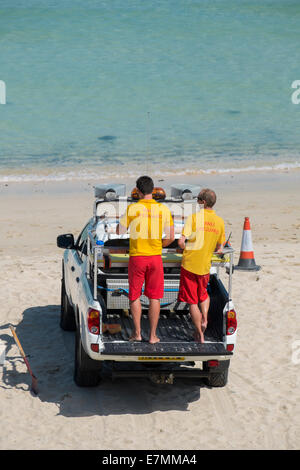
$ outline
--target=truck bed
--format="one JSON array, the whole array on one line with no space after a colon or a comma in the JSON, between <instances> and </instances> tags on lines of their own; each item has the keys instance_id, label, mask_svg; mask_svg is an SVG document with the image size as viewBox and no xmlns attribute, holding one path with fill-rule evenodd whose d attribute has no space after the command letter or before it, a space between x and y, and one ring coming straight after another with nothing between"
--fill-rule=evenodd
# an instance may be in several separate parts
<instances>
[{"instance_id":1,"label":"truck bed","mask_svg":"<svg viewBox=\"0 0 300 470\"><path fill-rule=\"evenodd\" d=\"M217 335L217 331L209 327L205 333L205 343L203 344L195 341L193 337L194 329L192 323L188 314L178 314L172 315L161 313L156 335L161 339L159 343L153 345L148 343L149 335L149 322L147 314L143 314L141 323L143 340L140 342L132 342L128 341L132 331L132 321L131 316L127 317L117 314L107 314L108 323L119 323L122 329L120 333L114 334L105 333L103 337L105 348L102 354L109 355L149 355L153 356L160 355L164 356L181 355L188 356L229 354L225 349L221 340Z\"/></svg>"},{"instance_id":2,"label":"truck bed","mask_svg":"<svg viewBox=\"0 0 300 470\"><path fill-rule=\"evenodd\" d=\"M208 326L205 332L205 343L202 344L194 340L194 327L188 311L184 310L175 312L161 310L157 331L157 335L161 341L155 345L149 344L149 322L147 312L143 311L141 322L142 336L143 340L140 342L130 342L128 338L132 335L133 323L130 313L126 316L123 312L118 312L108 311L106 315L106 322L114 324L117 323L121 325L121 332L117 334L104 333L103 338L105 348L102 354L107 355L126 355L130 356L135 355L168 356L179 355L189 356L208 355L231 355L225 348L223 342L224 327L223 310L226 300L226 292L223 285L219 279L213 275L210 279L209 287L210 301L210 306L208 314Z\"/></svg>"}]
</instances>

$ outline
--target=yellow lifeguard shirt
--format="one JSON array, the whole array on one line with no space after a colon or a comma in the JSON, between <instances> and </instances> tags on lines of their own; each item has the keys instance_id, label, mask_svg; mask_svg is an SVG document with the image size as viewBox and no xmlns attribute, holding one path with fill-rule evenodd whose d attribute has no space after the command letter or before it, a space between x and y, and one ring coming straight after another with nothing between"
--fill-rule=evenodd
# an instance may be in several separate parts
<instances>
[{"instance_id":1,"label":"yellow lifeguard shirt","mask_svg":"<svg viewBox=\"0 0 300 470\"><path fill-rule=\"evenodd\" d=\"M225 243L225 231L223 219L215 214L214 210L210 209L200 209L200 211L192 214L187 218L182 234L187 238L185 247L182 258L182 264L183 268L193 273L200 275L204 275L209 273L211 265L211 261L212 255L215 250L217 244L221 244Z\"/></svg>"},{"instance_id":2,"label":"yellow lifeguard shirt","mask_svg":"<svg viewBox=\"0 0 300 470\"><path fill-rule=\"evenodd\" d=\"M126 212L120 220L120 224L125 227L130 229L130 245L129 256L149 256L160 255L162 252L162 237L164 229L173 225L173 219L170 211L167 206L152 199L142 199L137 202L129 205Z\"/></svg>"}]
</instances>

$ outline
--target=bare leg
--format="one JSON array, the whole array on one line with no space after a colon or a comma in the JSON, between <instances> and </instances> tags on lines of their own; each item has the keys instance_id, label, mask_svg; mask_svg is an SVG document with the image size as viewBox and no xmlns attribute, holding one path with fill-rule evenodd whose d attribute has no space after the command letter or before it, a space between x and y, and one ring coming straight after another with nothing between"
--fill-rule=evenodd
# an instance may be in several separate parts
<instances>
[{"instance_id":1,"label":"bare leg","mask_svg":"<svg viewBox=\"0 0 300 470\"><path fill-rule=\"evenodd\" d=\"M210 302L210 297L208 296L206 300L200 303L200 308L202 315L202 328L203 334L207 327L207 321L208 313Z\"/></svg>"},{"instance_id":2,"label":"bare leg","mask_svg":"<svg viewBox=\"0 0 300 470\"><path fill-rule=\"evenodd\" d=\"M154 344L160 341L160 340L156 335L156 331L159 319L160 311L160 300L154 299L149 299L150 303L148 315L149 317L150 328L150 332L149 343Z\"/></svg>"},{"instance_id":3,"label":"bare leg","mask_svg":"<svg viewBox=\"0 0 300 470\"><path fill-rule=\"evenodd\" d=\"M202 315L200 310L197 304L190 304L189 307L191 317L194 325L196 329L195 336L195 340L199 342L204 343L204 337L202 329Z\"/></svg>"},{"instance_id":4,"label":"bare leg","mask_svg":"<svg viewBox=\"0 0 300 470\"><path fill-rule=\"evenodd\" d=\"M137 299L133 301L130 301L130 308L132 315L134 326L134 330L129 340L132 341L141 341L142 337L141 336L141 314L142 312L140 298Z\"/></svg>"}]
</instances>

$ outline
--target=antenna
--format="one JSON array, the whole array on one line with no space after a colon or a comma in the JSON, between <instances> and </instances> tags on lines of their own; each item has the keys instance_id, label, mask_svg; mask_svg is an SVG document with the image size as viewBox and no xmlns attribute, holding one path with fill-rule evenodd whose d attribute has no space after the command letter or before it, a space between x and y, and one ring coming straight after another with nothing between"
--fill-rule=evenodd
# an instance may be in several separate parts
<instances>
[{"instance_id":1,"label":"antenna","mask_svg":"<svg viewBox=\"0 0 300 470\"><path fill-rule=\"evenodd\" d=\"M229 247L230 246L229 243L230 238L231 238L232 233L231 231L224 245L224 247Z\"/></svg>"}]
</instances>

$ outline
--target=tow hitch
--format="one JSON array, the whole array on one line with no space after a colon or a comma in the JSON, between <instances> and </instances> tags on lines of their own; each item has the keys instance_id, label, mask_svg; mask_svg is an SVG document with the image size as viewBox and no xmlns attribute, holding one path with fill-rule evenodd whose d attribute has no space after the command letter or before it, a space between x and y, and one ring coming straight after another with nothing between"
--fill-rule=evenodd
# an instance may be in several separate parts
<instances>
[{"instance_id":1,"label":"tow hitch","mask_svg":"<svg viewBox=\"0 0 300 470\"><path fill-rule=\"evenodd\" d=\"M156 384L170 384L172 385L174 381L174 374L172 373L160 373L152 372L149 377L151 381L152 382Z\"/></svg>"}]
</instances>

